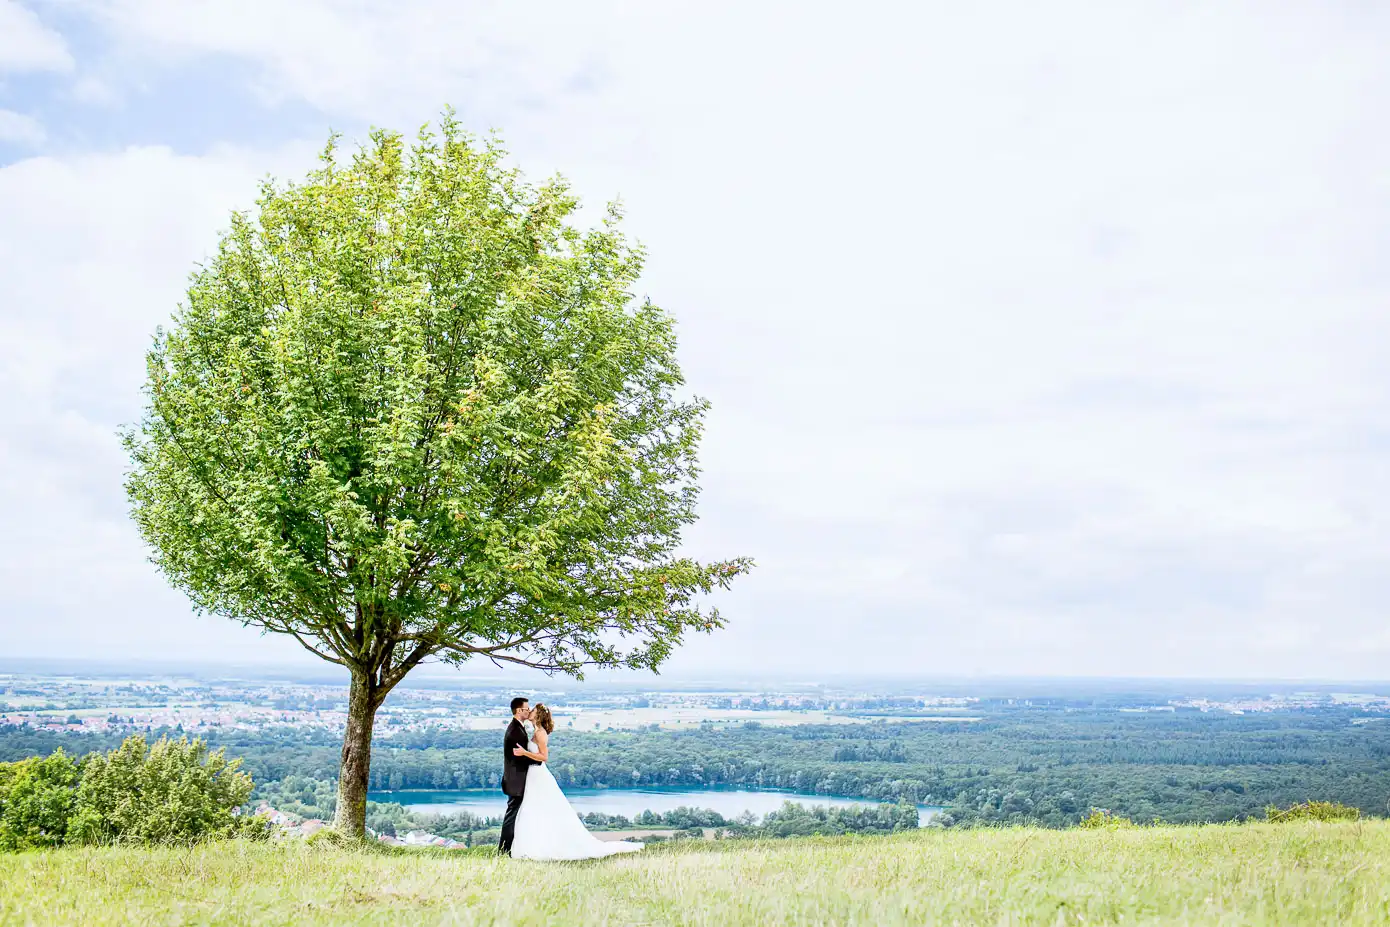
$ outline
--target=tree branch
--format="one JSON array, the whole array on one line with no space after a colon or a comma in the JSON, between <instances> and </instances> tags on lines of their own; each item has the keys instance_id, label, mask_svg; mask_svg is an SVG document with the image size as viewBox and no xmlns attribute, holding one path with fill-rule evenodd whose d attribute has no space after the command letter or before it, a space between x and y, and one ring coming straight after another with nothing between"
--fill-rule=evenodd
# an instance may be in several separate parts
<instances>
[{"instance_id":1,"label":"tree branch","mask_svg":"<svg viewBox=\"0 0 1390 927\"><path fill-rule=\"evenodd\" d=\"M436 647L446 647L470 654L487 654L535 642L547 638L553 638L561 636L557 633L546 635L539 632L493 645L483 647L467 644L457 639L445 636L442 631L437 629L427 633L394 635L393 642L421 641L429 643Z\"/></svg>"},{"instance_id":2,"label":"tree branch","mask_svg":"<svg viewBox=\"0 0 1390 927\"><path fill-rule=\"evenodd\" d=\"M335 664L346 667L347 663L343 660L327 655L309 644L298 632L285 628L284 632L291 635L306 649L322 659Z\"/></svg>"},{"instance_id":3,"label":"tree branch","mask_svg":"<svg viewBox=\"0 0 1390 927\"><path fill-rule=\"evenodd\" d=\"M498 653L489 653L485 656L501 668L497 661L501 660L512 663L549 672L560 671L566 671L570 668L589 666L597 666L604 665L602 661L592 660L585 660L572 663L560 663L554 662L546 663L529 661L522 658Z\"/></svg>"},{"instance_id":4,"label":"tree branch","mask_svg":"<svg viewBox=\"0 0 1390 927\"><path fill-rule=\"evenodd\" d=\"M382 684L387 688L393 687L412 669L422 660L436 649L430 642L421 642L387 675L383 677Z\"/></svg>"}]
</instances>

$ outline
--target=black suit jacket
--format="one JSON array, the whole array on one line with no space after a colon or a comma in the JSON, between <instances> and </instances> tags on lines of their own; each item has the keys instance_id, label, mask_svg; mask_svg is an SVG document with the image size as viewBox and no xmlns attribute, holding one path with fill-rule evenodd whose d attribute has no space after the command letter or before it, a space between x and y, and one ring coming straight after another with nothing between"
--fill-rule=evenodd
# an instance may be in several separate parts
<instances>
[{"instance_id":1,"label":"black suit jacket","mask_svg":"<svg viewBox=\"0 0 1390 927\"><path fill-rule=\"evenodd\" d=\"M529 757L513 755L513 748L517 746L527 749L528 741L524 726L514 718L508 726L504 736L504 762L502 782L502 791L509 796L524 796L528 767L539 762Z\"/></svg>"}]
</instances>

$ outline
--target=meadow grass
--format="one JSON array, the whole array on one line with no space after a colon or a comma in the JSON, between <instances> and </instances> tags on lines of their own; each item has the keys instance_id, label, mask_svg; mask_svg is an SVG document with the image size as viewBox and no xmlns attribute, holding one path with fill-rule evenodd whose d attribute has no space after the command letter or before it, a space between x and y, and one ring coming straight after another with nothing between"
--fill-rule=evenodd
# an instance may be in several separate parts
<instances>
[{"instance_id":1,"label":"meadow grass","mask_svg":"<svg viewBox=\"0 0 1390 927\"><path fill-rule=\"evenodd\" d=\"M583 863L530 863L470 852L358 849L295 843L219 842L188 848L63 849L0 856L0 922L7 924L505 924L518 925L677 924L730 926L776 924L1390 924L1390 820L1056 831L1036 829L929 830L887 837L808 838L779 841L708 841L650 847L639 854Z\"/></svg>"}]
</instances>

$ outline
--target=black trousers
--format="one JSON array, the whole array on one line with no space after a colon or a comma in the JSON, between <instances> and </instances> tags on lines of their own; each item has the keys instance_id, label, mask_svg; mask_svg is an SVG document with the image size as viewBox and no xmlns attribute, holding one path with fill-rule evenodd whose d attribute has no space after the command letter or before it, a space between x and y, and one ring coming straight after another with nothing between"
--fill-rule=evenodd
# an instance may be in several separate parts
<instances>
[{"instance_id":1,"label":"black trousers","mask_svg":"<svg viewBox=\"0 0 1390 927\"><path fill-rule=\"evenodd\" d=\"M501 854L510 855L513 843L516 818L522 804L523 796L508 796L505 813L503 819L498 849Z\"/></svg>"}]
</instances>

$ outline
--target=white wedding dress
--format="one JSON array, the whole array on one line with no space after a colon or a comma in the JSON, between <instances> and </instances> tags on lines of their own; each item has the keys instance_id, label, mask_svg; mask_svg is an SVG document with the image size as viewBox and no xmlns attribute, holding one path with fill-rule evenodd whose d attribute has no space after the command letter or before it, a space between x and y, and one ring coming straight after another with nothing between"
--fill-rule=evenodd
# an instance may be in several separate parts
<instances>
[{"instance_id":1,"label":"white wedding dress","mask_svg":"<svg viewBox=\"0 0 1390 927\"><path fill-rule=\"evenodd\" d=\"M644 844L624 841L602 841L591 834L568 801L545 763L528 767L524 798L515 823L512 857L536 860L576 860L597 858L641 850ZM535 752L537 746L532 742L527 748Z\"/></svg>"}]
</instances>

